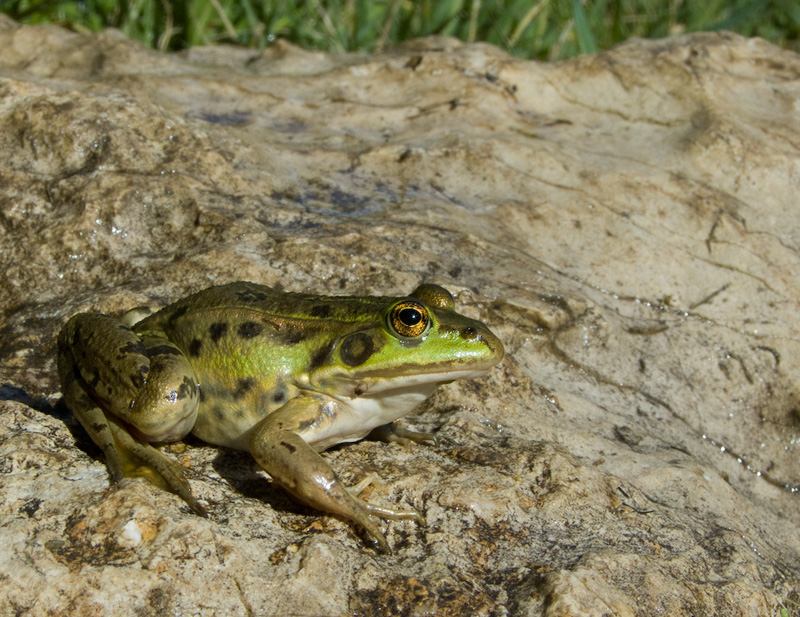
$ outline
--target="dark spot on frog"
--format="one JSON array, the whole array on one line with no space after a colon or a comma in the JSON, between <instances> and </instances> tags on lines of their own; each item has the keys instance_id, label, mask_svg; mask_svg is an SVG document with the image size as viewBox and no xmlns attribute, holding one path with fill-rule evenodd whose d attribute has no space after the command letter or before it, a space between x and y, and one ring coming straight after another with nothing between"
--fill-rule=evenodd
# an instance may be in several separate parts
<instances>
[{"instance_id":1,"label":"dark spot on frog","mask_svg":"<svg viewBox=\"0 0 800 617\"><path fill-rule=\"evenodd\" d=\"M221 420L225 419L225 414L223 408L221 404L218 404L213 407L213 413L216 419Z\"/></svg>"},{"instance_id":2,"label":"dark spot on frog","mask_svg":"<svg viewBox=\"0 0 800 617\"><path fill-rule=\"evenodd\" d=\"M478 335L477 329L471 326L469 326L462 329L460 333L461 337L467 340L474 340Z\"/></svg>"},{"instance_id":3,"label":"dark spot on frog","mask_svg":"<svg viewBox=\"0 0 800 617\"><path fill-rule=\"evenodd\" d=\"M272 403L281 405L286 402L288 396L288 392L284 386L277 386L272 396Z\"/></svg>"},{"instance_id":4,"label":"dark spot on frog","mask_svg":"<svg viewBox=\"0 0 800 617\"><path fill-rule=\"evenodd\" d=\"M245 396L256 384L256 380L252 377L239 378L237 382L236 388L233 393L234 400L238 400Z\"/></svg>"},{"instance_id":5,"label":"dark spot on frog","mask_svg":"<svg viewBox=\"0 0 800 617\"><path fill-rule=\"evenodd\" d=\"M293 454L296 450L296 449L293 445L288 443L288 442L283 441L279 443L281 444L280 445L287 449L289 452Z\"/></svg>"},{"instance_id":6,"label":"dark spot on frog","mask_svg":"<svg viewBox=\"0 0 800 617\"><path fill-rule=\"evenodd\" d=\"M130 376L131 384L137 389L141 388L145 382L145 377L140 373L136 373Z\"/></svg>"},{"instance_id":7,"label":"dark spot on frog","mask_svg":"<svg viewBox=\"0 0 800 617\"><path fill-rule=\"evenodd\" d=\"M131 341L127 343L118 349L117 359L122 359L125 355L130 354L147 355L147 351L142 342L137 339L136 341Z\"/></svg>"},{"instance_id":8,"label":"dark spot on frog","mask_svg":"<svg viewBox=\"0 0 800 617\"><path fill-rule=\"evenodd\" d=\"M358 366L362 364L377 351L372 337L365 333L356 333L346 338L340 349L340 357L343 363L352 367Z\"/></svg>"},{"instance_id":9,"label":"dark spot on frog","mask_svg":"<svg viewBox=\"0 0 800 617\"><path fill-rule=\"evenodd\" d=\"M188 349L188 354L192 357L199 357L202 347L202 340L198 338L194 338L190 343Z\"/></svg>"},{"instance_id":10,"label":"dark spot on frog","mask_svg":"<svg viewBox=\"0 0 800 617\"><path fill-rule=\"evenodd\" d=\"M205 402L206 398L206 394L202 387L198 387L199 400L201 404L202 403Z\"/></svg>"},{"instance_id":11,"label":"dark spot on frog","mask_svg":"<svg viewBox=\"0 0 800 617\"><path fill-rule=\"evenodd\" d=\"M170 316L168 320L171 323L175 321L185 315L188 310L188 306L184 306L175 310Z\"/></svg>"},{"instance_id":12,"label":"dark spot on frog","mask_svg":"<svg viewBox=\"0 0 800 617\"><path fill-rule=\"evenodd\" d=\"M311 371L315 370L320 367L323 366L329 355L329 350L327 347L323 347L316 350L313 354L310 361L309 365L308 370Z\"/></svg>"},{"instance_id":13,"label":"dark spot on frog","mask_svg":"<svg viewBox=\"0 0 800 617\"><path fill-rule=\"evenodd\" d=\"M171 345L163 344L162 345L158 345L149 349L147 354L151 357L155 355L168 355L179 356L183 354L176 348Z\"/></svg>"},{"instance_id":14,"label":"dark spot on frog","mask_svg":"<svg viewBox=\"0 0 800 617\"><path fill-rule=\"evenodd\" d=\"M295 326L285 327L280 330L281 342L286 345L294 345L301 342L306 338L307 334L302 328Z\"/></svg>"},{"instance_id":15,"label":"dark spot on frog","mask_svg":"<svg viewBox=\"0 0 800 617\"><path fill-rule=\"evenodd\" d=\"M99 433L103 432L108 428L106 424L100 423L96 423L92 425L92 429L96 432Z\"/></svg>"},{"instance_id":16,"label":"dark spot on frog","mask_svg":"<svg viewBox=\"0 0 800 617\"><path fill-rule=\"evenodd\" d=\"M321 318L326 318L330 316L332 311L330 305L321 304L323 305L316 305L311 308L310 313L312 317Z\"/></svg>"},{"instance_id":17,"label":"dark spot on frog","mask_svg":"<svg viewBox=\"0 0 800 617\"><path fill-rule=\"evenodd\" d=\"M209 333L211 338L213 342L217 343L227 332L228 328L228 324L225 322L216 322L211 324L209 328Z\"/></svg>"},{"instance_id":18,"label":"dark spot on frog","mask_svg":"<svg viewBox=\"0 0 800 617\"><path fill-rule=\"evenodd\" d=\"M246 339L250 339L256 337L261 333L263 329L263 325L259 323L251 321L247 321L240 324L237 330L238 335L242 338Z\"/></svg>"},{"instance_id":19,"label":"dark spot on frog","mask_svg":"<svg viewBox=\"0 0 800 617\"><path fill-rule=\"evenodd\" d=\"M177 399L182 400L188 396L194 398L197 394L197 386L195 382L187 376L185 376L183 382L179 387L177 393Z\"/></svg>"}]
</instances>

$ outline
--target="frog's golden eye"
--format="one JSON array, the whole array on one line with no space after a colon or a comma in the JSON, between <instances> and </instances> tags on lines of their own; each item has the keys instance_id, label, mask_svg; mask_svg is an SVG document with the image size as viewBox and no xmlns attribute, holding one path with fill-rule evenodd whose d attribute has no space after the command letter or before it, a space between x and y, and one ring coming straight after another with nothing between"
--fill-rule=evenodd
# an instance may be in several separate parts
<instances>
[{"instance_id":1,"label":"frog's golden eye","mask_svg":"<svg viewBox=\"0 0 800 617\"><path fill-rule=\"evenodd\" d=\"M401 337L418 337L426 332L430 323L430 318L427 309L420 303L408 300L400 302L393 307L389 314L388 322L391 328Z\"/></svg>"}]
</instances>

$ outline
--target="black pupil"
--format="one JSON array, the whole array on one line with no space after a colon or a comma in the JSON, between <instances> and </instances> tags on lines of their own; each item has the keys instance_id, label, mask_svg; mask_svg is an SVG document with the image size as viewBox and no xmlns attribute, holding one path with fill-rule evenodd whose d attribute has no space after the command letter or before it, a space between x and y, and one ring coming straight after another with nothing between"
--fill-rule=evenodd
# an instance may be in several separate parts
<instances>
[{"instance_id":1,"label":"black pupil","mask_svg":"<svg viewBox=\"0 0 800 617\"><path fill-rule=\"evenodd\" d=\"M405 325L410 327L418 324L422 319L422 315L420 311L416 309L412 308L404 308L399 312L398 316L401 322Z\"/></svg>"}]
</instances>

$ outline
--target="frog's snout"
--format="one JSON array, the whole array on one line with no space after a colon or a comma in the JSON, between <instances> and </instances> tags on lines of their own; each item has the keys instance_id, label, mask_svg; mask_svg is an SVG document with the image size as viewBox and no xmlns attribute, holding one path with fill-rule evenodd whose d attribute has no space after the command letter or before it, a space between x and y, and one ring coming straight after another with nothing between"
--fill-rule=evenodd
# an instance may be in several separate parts
<instances>
[{"instance_id":1,"label":"frog's snout","mask_svg":"<svg viewBox=\"0 0 800 617\"><path fill-rule=\"evenodd\" d=\"M485 333L481 337L482 342L484 343L489 350L490 355L494 358L494 365L500 362L504 356L505 352L503 342L493 333L487 329Z\"/></svg>"}]
</instances>

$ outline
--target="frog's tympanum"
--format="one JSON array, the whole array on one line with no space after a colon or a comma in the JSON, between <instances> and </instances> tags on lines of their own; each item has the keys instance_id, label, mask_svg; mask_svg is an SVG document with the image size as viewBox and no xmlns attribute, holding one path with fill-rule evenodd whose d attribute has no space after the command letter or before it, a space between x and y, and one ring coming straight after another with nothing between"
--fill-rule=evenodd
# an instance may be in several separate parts
<instances>
[{"instance_id":1,"label":"frog's tympanum","mask_svg":"<svg viewBox=\"0 0 800 617\"><path fill-rule=\"evenodd\" d=\"M194 498L179 464L149 444L179 440L190 432L208 443L249 451L272 479L308 506L349 519L365 529L384 551L388 544L372 516L389 519L410 519L425 523L416 511L396 511L367 504L350 493L319 453L337 444L359 440L371 432L390 440L433 441L433 435L392 428L391 424L431 395L440 384L484 374L504 357L501 341L482 323L456 313L451 293L438 286L424 283L407 297L330 297L285 293L251 283L239 282L204 290L147 316L143 310L132 311L119 320L103 314L85 313L72 317L59 334L58 369L67 405L105 455L113 482L125 477L142 477L181 496L197 513L206 514Z\"/></svg>"}]
</instances>

